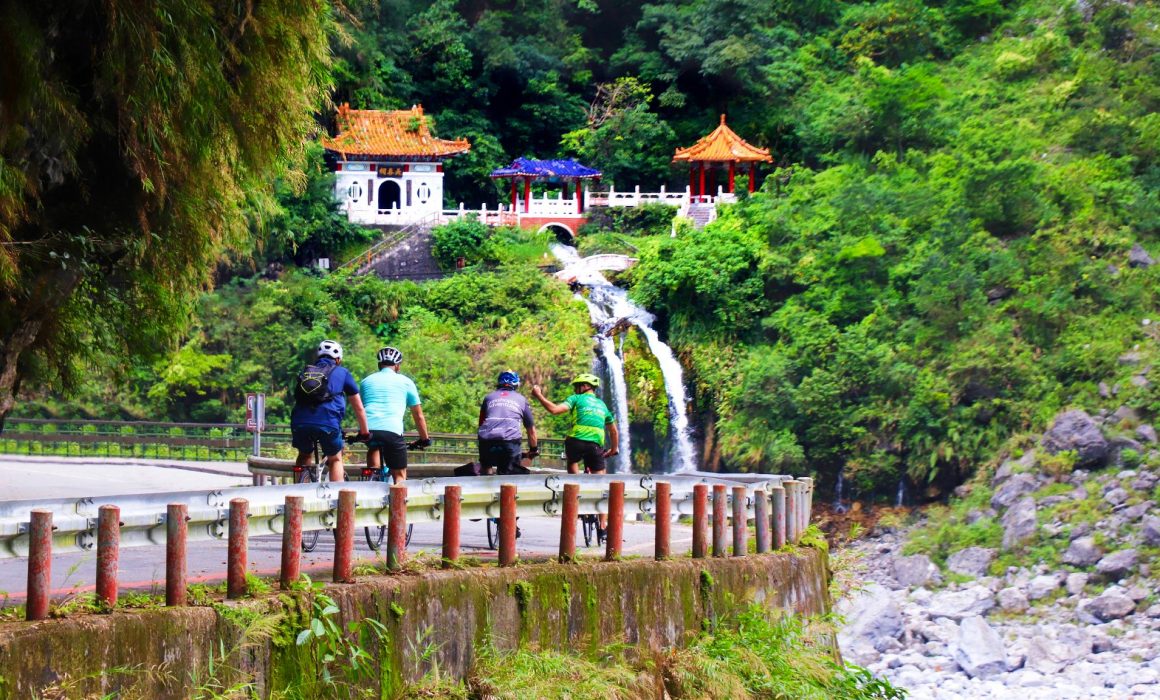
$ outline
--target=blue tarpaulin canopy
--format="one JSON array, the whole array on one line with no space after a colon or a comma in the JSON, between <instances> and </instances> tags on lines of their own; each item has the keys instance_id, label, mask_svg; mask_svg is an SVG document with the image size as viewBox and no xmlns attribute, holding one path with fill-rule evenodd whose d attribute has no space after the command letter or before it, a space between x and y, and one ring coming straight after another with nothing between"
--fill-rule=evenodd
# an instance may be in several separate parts
<instances>
[{"instance_id":1,"label":"blue tarpaulin canopy","mask_svg":"<svg viewBox=\"0 0 1160 700\"><path fill-rule=\"evenodd\" d=\"M498 179L503 178L527 177L542 179L588 179L601 177L601 172L570 159L538 160L523 158L517 158L508 167L497 169L491 172L490 177Z\"/></svg>"}]
</instances>

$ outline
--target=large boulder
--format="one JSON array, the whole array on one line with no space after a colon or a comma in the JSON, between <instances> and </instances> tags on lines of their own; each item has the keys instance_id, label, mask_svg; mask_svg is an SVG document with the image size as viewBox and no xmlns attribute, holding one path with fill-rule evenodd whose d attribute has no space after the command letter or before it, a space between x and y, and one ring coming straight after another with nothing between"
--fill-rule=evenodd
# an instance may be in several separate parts
<instances>
[{"instance_id":1,"label":"large boulder","mask_svg":"<svg viewBox=\"0 0 1160 700\"><path fill-rule=\"evenodd\" d=\"M994 560L996 553L994 549L979 547L969 547L949 555L946 563L948 570L958 574L976 577L984 576L987 572L990 563Z\"/></svg>"},{"instance_id":2,"label":"large boulder","mask_svg":"<svg viewBox=\"0 0 1160 700\"><path fill-rule=\"evenodd\" d=\"M1011 505L1001 520L1004 530L1002 541L1002 549L1008 550L1022 543L1028 539L1035 533L1037 525L1037 509L1035 500L1030 497L1025 497Z\"/></svg>"},{"instance_id":3,"label":"large boulder","mask_svg":"<svg viewBox=\"0 0 1160 700\"><path fill-rule=\"evenodd\" d=\"M1098 573L1112 580L1118 580L1129 574L1136 567L1138 556L1135 549L1127 549L1114 552L1102 558L1095 566Z\"/></svg>"},{"instance_id":4,"label":"large boulder","mask_svg":"<svg viewBox=\"0 0 1160 700\"><path fill-rule=\"evenodd\" d=\"M995 597L991 591L981 586L973 586L964 590L958 591L945 591L933 595L928 605L927 613L932 618L945 617L957 621L972 616L983 615L996 606Z\"/></svg>"},{"instance_id":5,"label":"large boulder","mask_svg":"<svg viewBox=\"0 0 1160 700\"><path fill-rule=\"evenodd\" d=\"M1144 542L1149 546L1160 547L1160 517L1154 516L1149 516L1143 519L1140 532Z\"/></svg>"},{"instance_id":6,"label":"large boulder","mask_svg":"<svg viewBox=\"0 0 1160 700\"><path fill-rule=\"evenodd\" d=\"M1136 602L1121 589L1117 587L1107 588L1098 598L1082 602L1077 609L1077 615L1082 619L1089 616L1094 617L1096 622L1108 622L1112 620L1123 618L1135 610Z\"/></svg>"},{"instance_id":7,"label":"large boulder","mask_svg":"<svg viewBox=\"0 0 1160 700\"><path fill-rule=\"evenodd\" d=\"M887 648L903 633L903 623L901 609L888 590L876 583L871 583L857 595L843 600L838 606L838 612L846 617L847 623L838 633L838 642L843 655L860 664L872 663L877 660L879 652Z\"/></svg>"},{"instance_id":8,"label":"large boulder","mask_svg":"<svg viewBox=\"0 0 1160 700\"><path fill-rule=\"evenodd\" d=\"M1095 543L1094 537L1087 536L1073 540L1062 556L1063 563L1081 567L1086 567L1094 565L1102 558L1103 554Z\"/></svg>"},{"instance_id":9,"label":"large boulder","mask_svg":"<svg viewBox=\"0 0 1160 700\"><path fill-rule=\"evenodd\" d=\"M1012 476L1000 485L995 491L990 502L991 507L997 510L1008 508L1020 498L1038 489L1038 483L1031 474L1019 473Z\"/></svg>"},{"instance_id":10,"label":"large boulder","mask_svg":"<svg viewBox=\"0 0 1160 700\"><path fill-rule=\"evenodd\" d=\"M1139 243L1135 243L1128 253L1128 263L1130 267L1141 267L1145 268L1155 264L1154 260L1144 248Z\"/></svg>"},{"instance_id":11,"label":"large boulder","mask_svg":"<svg viewBox=\"0 0 1160 700\"><path fill-rule=\"evenodd\" d=\"M971 616L962 620L959 629L959 634L954 653L954 659L968 676L975 678L986 678L1006 672L1008 663L1005 649L1002 640L981 616Z\"/></svg>"},{"instance_id":12,"label":"large boulder","mask_svg":"<svg viewBox=\"0 0 1160 700\"><path fill-rule=\"evenodd\" d=\"M1056 416L1052 426L1043 436L1041 443L1047 451L1053 454L1073 449L1077 455L1077 466L1098 466L1104 463L1108 455L1108 443L1100 431L1097 422L1083 410L1068 410Z\"/></svg>"},{"instance_id":13,"label":"large boulder","mask_svg":"<svg viewBox=\"0 0 1160 700\"><path fill-rule=\"evenodd\" d=\"M911 556L897 556L893 558L892 565L894 578L901 587L921 587L940 578L938 567L925 555L920 554Z\"/></svg>"},{"instance_id":14,"label":"large boulder","mask_svg":"<svg viewBox=\"0 0 1160 700\"><path fill-rule=\"evenodd\" d=\"M1063 576L1054 574L1037 575L1028 583L1027 590L1027 597L1031 600L1037 600L1045 598L1053 594L1063 583Z\"/></svg>"},{"instance_id":15,"label":"large boulder","mask_svg":"<svg viewBox=\"0 0 1160 700\"><path fill-rule=\"evenodd\" d=\"M1143 424L1138 426L1135 433L1137 438L1142 441L1148 443L1157 443L1158 439L1156 428L1149 424Z\"/></svg>"},{"instance_id":16,"label":"large boulder","mask_svg":"<svg viewBox=\"0 0 1160 700\"><path fill-rule=\"evenodd\" d=\"M1026 612L1030 605L1028 597L1024 590L1018 587L1012 586L1000 590L997 595L998 604L1004 611L1016 613Z\"/></svg>"}]
</instances>

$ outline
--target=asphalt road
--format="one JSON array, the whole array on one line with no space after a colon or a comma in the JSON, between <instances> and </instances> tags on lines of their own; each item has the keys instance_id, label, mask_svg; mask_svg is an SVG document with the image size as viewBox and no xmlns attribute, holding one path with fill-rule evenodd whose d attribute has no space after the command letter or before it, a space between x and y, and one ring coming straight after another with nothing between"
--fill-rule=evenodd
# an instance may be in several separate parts
<instances>
[{"instance_id":1,"label":"asphalt road","mask_svg":"<svg viewBox=\"0 0 1160 700\"><path fill-rule=\"evenodd\" d=\"M222 488L250 483L245 465L233 463L127 461L73 458L26 458L0 455L0 495L8 499L91 497L121 494ZM165 549L161 546L125 548L121 553L119 578L121 590L164 592ZM57 601L93 590L95 578L95 552L57 554L52 561L52 600ZM560 520L546 517L521 517L518 555L529 558L554 556L558 550ZM224 580L227 548L225 541L189 543L187 552L189 583L214 583ZM261 576L276 577L280 563L281 536L252 537L249 546L249 570ZM22 603L27 581L27 559L0 558L0 605ZM316 579L328 579L333 559L333 535L324 531L314 552L302 554L302 568ZM441 523L417 523L407 552L413 556L425 552L437 557L441 550L442 530ZM465 555L494 560L495 552L487 548L485 521L462 523L461 552ZM649 556L653 551L653 525L644 523L625 522L623 554ZM370 551L361 530L356 533L356 564L383 564L383 554ZM674 523L672 531L672 553L683 553L691 547L691 528ZM594 545L587 551L595 556L603 552Z\"/></svg>"}]
</instances>

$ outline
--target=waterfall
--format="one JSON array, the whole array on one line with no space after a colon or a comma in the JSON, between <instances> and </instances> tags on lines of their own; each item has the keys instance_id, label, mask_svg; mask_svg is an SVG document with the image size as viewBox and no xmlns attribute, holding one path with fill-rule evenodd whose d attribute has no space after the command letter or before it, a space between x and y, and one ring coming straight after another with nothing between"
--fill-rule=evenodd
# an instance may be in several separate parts
<instances>
[{"instance_id":1,"label":"waterfall","mask_svg":"<svg viewBox=\"0 0 1160 700\"><path fill-rule=\"evenodd\" d=\"M907 494L906 489L905 476L899 479L896 497L896 507L901 507L905 505L906 497Z\"/></svg>"},{"instance_id":2,"label":"waterfall","mask_svg":"<svg viewBox=\"0 0 1160 700\"><path fill-rule=\"evenodd\" d=\"M631 471L631 447L628 412L627 393L622 356L617 354L615 344L607 334L599 331L614 322L602 308L590 302L578 293L576 297L586 302L589 308L590 318L594 328L599 329L595 339L600 350L610 383L610 387L619 436L619 452L617 466L609 471L616 473L627 473Z\"/></svg>"},{"instance_id":3,"label":"waterfall","mask_svg":"<svg viewBox=\"0 0 1160 700\"><path fill-rule=\"evenodd\" d=\"M637 327L644 335L661 371L667 396L670 420L671 456L672 471L681 472L695 469L696 465L687 412L687 396L683 382L683 371L671 348L661 340L652 325L656 317L629 300L626 292L610 283L597 271L587 269L574 247L555 244L551 246L552 253L575 274L577 282L590 288L586 299L594 325L598 331L598 340L603 351L605 339L611 349L613 344L606 334L619 323L625 321ZM627 398L625 394L625 407L622 412L623 420L627 423ZM618 427L625 435L623 442L627 445L627 429ZM623 368L621 364L620 385L624 387Z\"/></svg>"},{"instance_id":4,"label":"waterfall","mask_svg":"<svg viewBox=\"0 0 1160 700\"><path fill-rule=\"evenodd\" d=\"M835 487L833 505L833 509L835 513L846 513L849 509L842 503L842 498L844 487L844 467L840 467L837 476Z\"/></svg>"}]
</instances>

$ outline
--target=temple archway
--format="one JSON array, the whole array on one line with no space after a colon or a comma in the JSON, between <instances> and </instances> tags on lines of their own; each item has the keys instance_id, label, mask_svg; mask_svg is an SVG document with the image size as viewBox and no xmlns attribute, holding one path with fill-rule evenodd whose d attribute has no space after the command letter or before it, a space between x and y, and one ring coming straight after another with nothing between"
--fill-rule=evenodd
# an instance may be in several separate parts
<instances>
[{"instance_id":1,"label":"temple archway","mask_svg":"<svg viewBox=\"0 0 1160 700\"><path fill-rule=\"evenodd\" d=\"M402 194L400 186L398 182L394 180L385 180L380 185L378 191L378 210L397 209L401 209L402 205Z\"/></svg>"},{"instance_id":2,"label":"temple archway","mask_svg":"<svg viewBox=\"0 0 1160 700\"><path fill-rule=\"evenodd\" d=\"M546 224L539 229L538 233L551 232L559 242L565 245L575 245L575 234L566 224L553 222Z\"/></svg>"}]
</instances>

